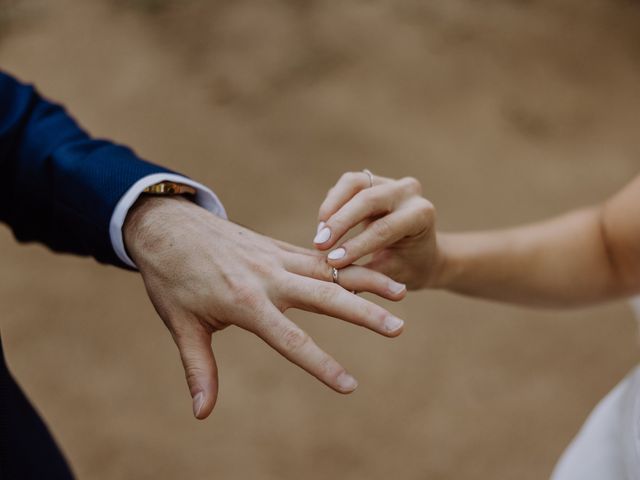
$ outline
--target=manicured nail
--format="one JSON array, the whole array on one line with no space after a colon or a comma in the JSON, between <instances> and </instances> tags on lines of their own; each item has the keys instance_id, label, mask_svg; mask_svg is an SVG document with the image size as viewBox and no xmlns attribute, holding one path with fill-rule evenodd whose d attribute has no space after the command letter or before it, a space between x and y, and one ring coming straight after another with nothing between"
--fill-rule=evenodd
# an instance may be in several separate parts
<instances>
[{"instance_id":1,"label":"manicured nail","mask_svg":"<svg viewBox=\"0 0 640 480\"><path fill-rule=\"evenodd\" d=\"M332 251L328 254L328 259L333 260L338 260L344 257L346 253L346 251L344 248L340 247Z\"/></svg>"},{"instance_id":2,"label":"manicured nail","mask_svg":"<svg viewBox=\"0 0 640 480\"><path fill-rule=\"evenodd\" d=\"M316 244L321 244L326 242L331 236L331 230L327 227L323 227L317 234L313 241Z\"/></svg>"},{"instance_id":3,"label":"manicured nail","mask_svg":"<svg viewBox=\"0 0 640 480\"><path fill-rule=\"evenodd\" d=\"M404 324L404 322L398 318L393 316L388 316L384 323L385 330L388 332L394 332L400 329Z\"/></svg>"},{"instance_id":4,"label":"manicured nail","mask_svg":"<svg viewBox=\"0 0 640 480\"><path fill-rule=\"evenodd\" d=\"M349 374L344 372L339 375L337 379L337 383L339 387L342 391L348 391L346 392L352 391L356 389L358 385L356 379Z\"/></svg>"},{"instance_id":5,"label":"manicured nail","mask_svg":"<svg viewBox=\"0 0 640 480\"><path fill-rule=\"evenodd\" d=\"M320 221L317 227L317 232L318 232L324 228L326 224L324 221Z\"/></svg>"},{"instance_id":6,"label":"manicured nail","mask_svg":"<svg viewBox=\"0 0 640 480\"><path fill-rule=\"evenodd\" d=\"M398 294L402 292L406 289L406 285L394 281L390 281L388 287L391 293L394 294Z\"/></svg>"},{"instance_id":7,"label":"manicured nail","mask_svg":"<svg viewBox=\"0 0 640 480\"><path fill-rule=\"evenodd\" d=\"M203 406L205 400L203 392L200 392L194 396L193 399L193 412L195 417L199 419L199 413Z\"/></svg>"}]
</instances>

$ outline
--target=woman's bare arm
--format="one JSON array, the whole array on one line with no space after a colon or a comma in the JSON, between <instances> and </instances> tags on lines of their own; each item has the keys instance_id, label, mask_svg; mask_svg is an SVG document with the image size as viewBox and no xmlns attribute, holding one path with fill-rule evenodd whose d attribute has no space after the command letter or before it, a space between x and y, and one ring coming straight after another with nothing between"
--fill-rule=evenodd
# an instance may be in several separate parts
<instances>
[{"instance_id":1,"label":"woman's bare arm","mask_svg":"<svg viewBox=\"0 0 640 480\"><path fill-rule=\"evenodd\" d=\"M321 209L320 218L332 232L330 239L316 246L320 249L334 251L342 247L346 253L339 259L328 257L329 264L341 268L367 254L374 253L370 267L403 281L411 288L440 288L467 295L526 305L563 307L590 304L640 292L640 176L602 205L575 211L550 220L505 230L452 234L436 233L433 207L423 201L413 179L393 180L375 176L374 187L369 187L366 176L353 174L333 187ZM370 226L354 238L342 242L341 236L363 220L371 220ZM348 182L362 184L359 190Z\"/></svg>"}]
</instances>

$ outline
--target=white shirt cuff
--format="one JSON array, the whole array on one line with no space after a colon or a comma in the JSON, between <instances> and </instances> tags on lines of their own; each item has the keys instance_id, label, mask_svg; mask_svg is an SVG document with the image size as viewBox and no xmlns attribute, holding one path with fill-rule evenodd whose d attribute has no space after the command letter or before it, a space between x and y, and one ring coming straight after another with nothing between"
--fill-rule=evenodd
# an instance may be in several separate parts
<instances>
[{"instance_id":1,"label":"white shirt cuff","mask_svg":"<svg viewBox=\"0 0 640 480\"><path fill-rule=\"evenodd\" d=\"M170 181L187 185L196 188L195 203L213 213L223 218L227 218L226 212L222 204L213 191L201 184L180 175L168 173L157 173L143 177L131 186L118 202L111 217L109 230L112 246L119 259L127 265L133 268L137 268L135 264L128 255L125 248L122 230L123 225L129 210L136 201L145 188L164 181Z\"/></svg>"}]
</instances>

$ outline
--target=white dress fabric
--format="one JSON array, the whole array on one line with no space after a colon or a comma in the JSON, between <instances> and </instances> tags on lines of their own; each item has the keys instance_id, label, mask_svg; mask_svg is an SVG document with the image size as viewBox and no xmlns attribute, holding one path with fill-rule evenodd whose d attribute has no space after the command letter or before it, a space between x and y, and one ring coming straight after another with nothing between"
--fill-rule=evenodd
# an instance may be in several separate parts
<instances>
[{"instance_id":1,"label":"white dress fabric","mask_svg":"<svg viewBox=\"0 0 640 480\"><path fill-rule=\"evenodd\" d=\"M594 409L577 435L565 451L552 473L551 480L640 480L640 366L636 368L610 392ZM640 296L630 301L638 319L640 319Z\"/></svg>"},{"instance_id":2,"label":"white dress fabric","mask_svg":"<svg viewBox=\"0 0 640 480\"><path fill-rule=\"evenodd\" d=\"M637 367L604 398L594 409L577 435L568 447L557 464L551 477L552 480L640 480L640 423L640 367Z\"/></svg>"}]
</instances>

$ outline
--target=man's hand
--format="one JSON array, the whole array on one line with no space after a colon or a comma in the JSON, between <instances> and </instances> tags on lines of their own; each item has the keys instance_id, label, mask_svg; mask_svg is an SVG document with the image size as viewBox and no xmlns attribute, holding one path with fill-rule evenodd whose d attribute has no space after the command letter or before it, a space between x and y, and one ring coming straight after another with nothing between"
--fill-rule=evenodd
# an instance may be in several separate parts
<instances>
[{"instance_id":1,"label":"man's hand","mask_svg":"<svg viewBox=\"0 0 640 480\"><path fill-rule=\"evenodd\" d=\"M322 254L276 241L220 218L181 197L162 198L146 197L140 199L129 213L123 230L127 249L139 269L154 307L170 331L179 349L193 403L194 416L205 419L213 409L218 393L217 369L211 346L212 333L233 324L256 334L285 357L340 393L351 393L357 386L357 382L340 364L318 347L306 333L284 316L283 312L292 307L329 315L370 329L391 338L402 333L403 322L384 309L348 291L368 291L392 300L399 300L407 294L405 288L382 274L355 265L340 270L339 285L331 283L331 270Z\"/></svg>"}]
</instances>

